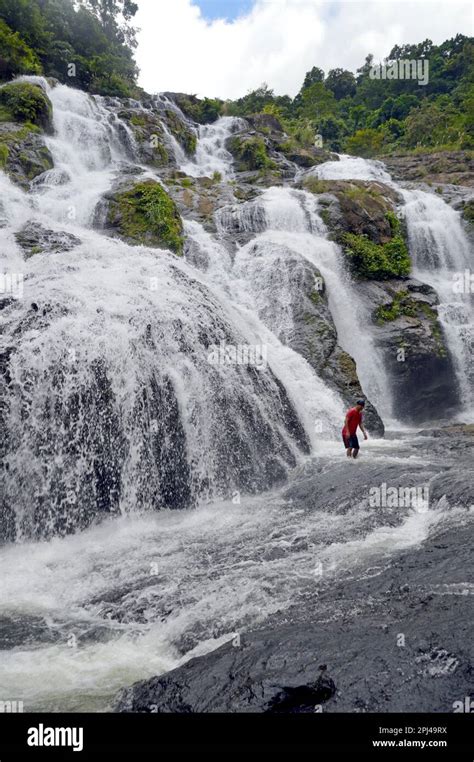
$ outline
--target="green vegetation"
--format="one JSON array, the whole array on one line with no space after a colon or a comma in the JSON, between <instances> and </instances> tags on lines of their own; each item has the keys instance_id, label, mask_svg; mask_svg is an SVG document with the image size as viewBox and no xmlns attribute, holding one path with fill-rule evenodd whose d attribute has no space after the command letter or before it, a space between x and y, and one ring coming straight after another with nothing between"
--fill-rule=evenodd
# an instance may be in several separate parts
<instances>
[{"instance_id":1,"label":"green vegetation","mask_svg":"<svg viewBox=\"0 0 474 762\"><path fill-rule=\"evenodd\" d=\"M119 208L119 221L118 226L122 235L126 238L138 244L168 248L181 256L183 248L182 222L176 206L163 187L153 180L147 180L136 184L131 190L118 195L116 200Z\"/></svg>"},{"instance_id":2,"label":"green vegetation","mask_svg":"<svg viewBox=\"0 0 474 762\"><path fill-rule=\"evenodd\" d=\"M407 291L402 290L396 293L392 302L388 305L379 307L376 312L376 318L378 323L381 324L395 320L402 315L405 316L416 317L417 311L418 303L410 297Z\"/></svg>"},{"instance_id":3,"label":"green vegetation","mask_svg":"<svg viewBox=\"0 0 474 762\"><path fill-rule=\"evenodd\" d=\"M132 0L44 0L0 0L0 79L7 81L19 74L43 74L88 91L106 95L129 96L138 95L136 81L138 70L133 58L133 50L136 45L135 34L131 22L139 6Z\"/></svg>"},{"instance_id":4,"label":"green vegetation","mask_svg":"<svg viewBox=\"0 0 474 762\"><path fill-rule=\"evenodd\" d=\"M229 142L229 150L237 161L241 171L252 170L262 170L269 169L274 167L274 162L269 158L263 137L259 136L244 138L235 135Z\"/></svg>"},{"instance_id":5,"label":"green vegetation","mask_svg":"<svg viewBox=\"0 0 474 762\"><path fill-rule=\"evenodd\" d=\"M358 276L369 279L383 279L406 276L410 273L411 263L407 246L402 235L399 221L394 213L387 212L386 216L390 223L392 231L392 238L384 244L376 244L365 235L359 235L351 233L343 233L342 238L346 255L350 258L351 267Z\"/></svg>"},{"instance_id":6,"label":"green vegetation","mask_svg":"<svg viewBox=\"0 0 474 762\"><path fill-rule=\"evenodd\" d=\"M474 200L471 199L465 203L461 212L463 217L470 223L474 225Z\"/></svg>"},{"instance_id":7,"label":"green vegetation","mask_svg":"<svg viewBox=\"0 0 474 762\"><path fill-rule=\"evenodd\" d=\"M447 355L444 339L438 320L437 312L428 304L413 297L405 290L401 290L395 294L391 303L387 305L380 306L376 311L375 315L377 324L381 326L387 322L391 322L401 317L405 316L415 318L420 318L424 317L429 320L431 329L431 335L436 346L436 350L439 356L443 357ZM401 342L400 346L404 346Z\"/></svg>"},{"instance_id":8,"label":"green vegetation","mask_svg":"<svg viewBox=\"0 0 474 762\"><path fill-rule=\"evenodd\" d=\"M474 39L460 34L440 45L434 45L429 39L414 45L394 46L385 62L429 60L428 84L420 85L416 79L380 79L369 76L376 62L370 54L356 73L341 69L330 70L327 75L316 66L307 73L301 89L294 99L287 96L277 96L266 84L236 101L228 102L223 106L226 114L245 116L259 112L270 113L278 118L289 137L288 149L294 150L294 142L301 147L314 147L316 133L322 135L324 148L368 157L392 153L468 149L474 148Z\"/></svg>"},{"instance_id":9,"label":"green vegetation","mask_svg":"<svg viewBox=\"0 0 474 762\"><path fill-rule=\"evenodd\" d=\"M9 154L9 150L7 145L3 143L0 143L0 168L4 169L6 165L8 158Z\"/></svg>"},{"instance_id":10,"label":"green vegetation","mask_svg":"<svg viewBox=\"0 0 474 762\"><path fill-rule=\"evenodd\" d=\"M316 194L321 194L327 192L331 190L331 182L326 180L322 180L314 176L308 175L304 180L304 188L310 192Z\"/></svg>"},{"instance_id":11,"label":"green vegetation","mask_svg":"<svg viewBox=\"0 0 474 762\"><path fill-rule=\"evenodd\" d=\"M12 121L27 122L45 128L49 128L51 124L52 114L52 107L51 103L41 87L27 82L13 82L0 88L0 106L3 107L0 113L0 121Z\"/></svg>"},{"instance_id":12,"label":"green vegetation","mask_svg":"<svg viewBox=\"0 0 474 762\"><path fill-rule=\"evenodd\" d=\"M36 54L22 39L18 33L14 31L0 18L0 79L8 80L15 75L26 74L39 74L41 71L41 65Z\"/></svg>"},{"instance_id":13,"label":"green vegetation","mask_svg":"<svg viewBox=\"0 0 474 762\"><path fill-rule=\"evenodd\" d=\"M223 102L217 99L205 98L201 100L194 95L175 94L174 98L176 103L186 116L196 122L203 124L208 124L216 121L221 114L223 106Z\"/></svg>"}]
</instances>

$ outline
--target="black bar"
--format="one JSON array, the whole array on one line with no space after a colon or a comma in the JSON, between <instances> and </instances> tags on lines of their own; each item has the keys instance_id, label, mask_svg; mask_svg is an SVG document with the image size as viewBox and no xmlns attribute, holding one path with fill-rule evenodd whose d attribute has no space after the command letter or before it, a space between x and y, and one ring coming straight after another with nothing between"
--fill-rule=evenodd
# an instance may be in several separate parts
<instances>
[{"instance_id":1,"label":"black bar","mask_svg":"<svg viewBox=\"0 0 474 762\"><path fill-rule=\"evenodd\" d=\"M366 756L397 756L396 752L413 755L425 760L447 758L471 762L474 758L474 722L471 714L279 714L76 714L18 714L0 714L0 762L15 762L20 759L98 759L110 754L127 755L140 751L137 761L166 750L195 747L209 747L226 750L237 747L256 748L305 747L314 751L360 751ZM28 746L27 741L31 728L49 728L83 728L83 749L76 752L70 747ZM79 735L68 739L78 745ZM385 745L375 745L374 741Z\"/></svg>"}]
</instances>

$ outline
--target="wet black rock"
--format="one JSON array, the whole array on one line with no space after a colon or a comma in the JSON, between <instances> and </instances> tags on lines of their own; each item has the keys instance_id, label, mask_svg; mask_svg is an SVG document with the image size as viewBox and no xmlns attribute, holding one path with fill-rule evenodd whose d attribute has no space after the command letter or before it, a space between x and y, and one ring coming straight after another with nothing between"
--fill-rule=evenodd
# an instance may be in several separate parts
<instances>
[{"instance_id":1,"label":"wet black rock","mask_svg":"<svg viewBox=\"0 0 474 762\"><path fill-rule=\"evenodd\" d=\"M474 497L472 470L472 451L464 451L461 438L452 438L438 462L425 467L408 456L402 470L399 462L365 460L358 464L358 483L345 481L330 462L306 469L286 493L293 509L323 504L328 513L346 503L361 499L370 485L383 482L393 484L422 483L424 479L434 487L430 499L430 511L443 501L445 518L423 543L407 540L375 564L369 555L337 573L326 571L308 594L283 614L275 613L258 629L234 633L229 641L212 652L192 659L169 673L146 680L123 690L116 699L116 712L452 712L456 702L473 693L472 647L470 629L474 608L467 573L470 564L471 530L469 523ZM373 520L387 527L389 513L396 527L411 508L373 508ZM407 444L408 454L433 453L431 438ZM449 523L449 510L454 510L465 519Z\"/></svg>"},{"instance_id":2,"label":"wet black rock","mask_svg":"<svg viewBox=\"0 0 474 762\"><path fill-rule=\"evenodd\" d=\"M457 411L459 404L459 390L454 365L437 312L438 298L433 288L412 278L374 282L360 282L359 287L367 301L373 308L374 336L376 344L382 351L392 388L394 409L399 420L418 424L431 421L440 411L447 417Z\"/></svg>"},{"instance_id":3,"label":"wet black rock","mask_svg":"<svg viewBox=\"0 0 474 762\"><path fill-rule=\"evenodd\" d=\"M15 235L16 240L25 253L25 259L39 253L67 252L81 244L81 240L77 236L65 231L59 231L47 229L37 222L27 222Z\"/></svg>"}]
</instances>

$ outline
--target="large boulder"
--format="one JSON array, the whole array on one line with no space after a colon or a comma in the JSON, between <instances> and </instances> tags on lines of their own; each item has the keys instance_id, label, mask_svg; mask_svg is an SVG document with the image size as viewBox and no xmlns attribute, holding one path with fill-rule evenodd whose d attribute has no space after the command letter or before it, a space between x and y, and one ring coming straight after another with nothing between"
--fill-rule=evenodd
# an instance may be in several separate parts
<instances>
[{"instance_id":1,"label":"large boulder","mask_svg":"<svg viewBox=\"0 0 474 762\"><path fill-rule=\"evenodd\" d=\"M19 80L0 86L0 120L33 124L50 133L53 131L52 117L53 111L51 102L41 85Z\"/></svg>"},{"instance_id":2,"label":"large boulder","mask_svg":"<svg viewBox=\"0 0 474 762\"><path fill-rule=\"evenodd\" d=\"M21 124L14 122L0 122L0 168L6 172L14 183L26 190L30 188L30 182L46 171L53 168L53 158L45 143L40 129L32 124Z\"/></svg>"},{"instance_id":3,"label":"large boulder","mask_svg":"<svg viewBox=\"0 0 474 762\"><path fill-rule=\"evenodd\" d=\"M168 249L177 254L182 254L184 240L183 233L182 221L175 203L160 183L151 179L127 181L105 195L106 213L105 229L108 234L117 236L132 244Z\"/></svg>"},{"instance_id":4,"label":"large boulder","mask_svg":"<svg viewBox=\"0 0 474 762\"><path fill-rule=\"evenodd\" d=\"M438 298L433 288L414 279L408 278L401 280L390 280L383 282L362 282L358 285L366 299L373 306L374 338L383 354L392 387L394 410L397 420L419 423L455 413L459 405L459 390L453 363L437 313Z\"/></svg>"}]
</instances>

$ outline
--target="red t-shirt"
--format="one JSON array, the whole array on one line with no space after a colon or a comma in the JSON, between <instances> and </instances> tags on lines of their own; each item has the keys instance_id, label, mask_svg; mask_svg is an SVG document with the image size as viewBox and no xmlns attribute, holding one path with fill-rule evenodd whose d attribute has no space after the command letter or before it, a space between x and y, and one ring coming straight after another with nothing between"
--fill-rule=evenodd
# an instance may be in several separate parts
<instances>
[{"instance_id":1,"label":"red t-shirt","mask_svg":"<svg viewBox=\"0 0 474 762\"><path fill-rule=\"evenodd\" d=\"M347 416L347 432L344 424L343 430L343 434L347 434L352 437L356 432L358 427L362 420L362 412L360 412L354 407L348 411Z\"/></svg>"}]
</instances>

